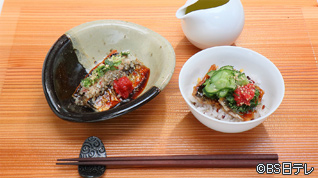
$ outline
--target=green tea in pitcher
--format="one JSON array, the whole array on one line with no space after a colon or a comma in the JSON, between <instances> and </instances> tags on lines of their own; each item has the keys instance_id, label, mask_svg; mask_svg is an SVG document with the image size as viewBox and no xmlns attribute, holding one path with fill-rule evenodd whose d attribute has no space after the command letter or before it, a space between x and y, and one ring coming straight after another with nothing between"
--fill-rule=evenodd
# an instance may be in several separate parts
<instances>
[{"instance_id":1,"label":"green tea in pitcher","mask_svg":"<svg viewBox=\"0 0 318 178\"><path fill-rule=\"evenodd\" d=\"M187 6L186 13L184 14L190 13L190 12L198 10L211 8L220 6L225 4L230 0L201 0L197 1L197 2L193 4L188 7Z\"/></svg>"}]
</instances>

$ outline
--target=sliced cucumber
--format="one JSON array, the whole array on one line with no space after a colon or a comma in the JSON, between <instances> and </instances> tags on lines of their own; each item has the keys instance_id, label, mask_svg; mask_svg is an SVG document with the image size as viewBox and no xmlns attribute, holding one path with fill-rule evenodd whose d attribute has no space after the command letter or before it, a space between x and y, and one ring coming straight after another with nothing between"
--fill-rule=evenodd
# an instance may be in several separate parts
<instances>
[{"instance_id":1,"label":"sliced cucumber","mask_svg":"<svg viewBox=\"0 0 318 178\"><path fill-rule=\"evenodd\" d=\"M207 95L216 94L216 92L218 92L223 89L233 89L233 91L236 87L236 85L234 75L232 70L224 69L223 70L219 70L215 72L214 73L205 83L206 86L203 89L204 93Z\"/></svg>"},{"instance_id":2,"label":"sliced cucumber","mask_svg":"<svg viewBox=\"0 0 318 178\"><path fill-rule=\"evenodd\" d=\"M236 80L236 84L242 86L247 85L249 82L248 78L246 77L245 73L241 73L237 76Z\"/></svg>"},{"instance_id":3,"label":"sliced cucumber","mask_svg":"<svg viewBox=\"0 0 318 178\"><path fill-rule=\"evenodd\" d=\"M231 70L235 70L233 66L227 65L228 66L224 66L219 69L220 70L226 69Z\"/></svg>"},{"instance_id":4,"label":"sliced cucumber","mask_svg":"<svg viewBox=\"0 0 318 178\"><path fill-rule=\"evenodd\" d=\"M226 88L221 90L217 93L217 95L219 98L223 98L227 95L230 90Z\"/></svg>"},{"instance_id":5,"label":"sliced cucumber","mask_svg":"<svg viewBox=\"0 0 318 178\"><path fill-rule=\"evenodd\" d=\"M212 76L214 72L217 72L214 70L212 70L208 72L207 75L211 77Z\"/></svg>"},{"instance_id":6,"label":"sliced cucumber","mask_svg":"<svg viewBox=\"0 0 318 178\"><path fill-rule=\"evenodd\" d=\"M224 66L217 70L211 71L206 74L210 76L210 78L205 81L203 91L204 95L205 95L210 98L221 98L226 97L227 94L228 96L228 93L233 93L237 86L240 86L245 85L249 83L249 81L245 74L237 70L235 70L233 66L227 65L228 66Z\"/></svg>"}]
</instances>

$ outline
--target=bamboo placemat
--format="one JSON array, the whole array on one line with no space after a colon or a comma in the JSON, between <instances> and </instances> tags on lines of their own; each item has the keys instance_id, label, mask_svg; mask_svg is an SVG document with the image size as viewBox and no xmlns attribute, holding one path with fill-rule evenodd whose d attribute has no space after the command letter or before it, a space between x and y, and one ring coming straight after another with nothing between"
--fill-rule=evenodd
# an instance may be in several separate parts
<instances>
[{"instance_id":1,"label":"bamboo placemat","mask_svg":"<svg viewBox=\"0 0 318 178\"><path fill-rule=\"evenodd\" d=\"M101 138L106 147L108 156L138 156L188 154L261 153L279 153L280 162L307 163L308 170L312 167L318 168L318 71L317 67L318 45L318 9L316 0L293 0L289 1L277 0L264 1L242 0L245 11L245 27L235 45L254 50L269 58L280 70L285 81L286 90L284 99L278 110L259 126L249 131L237 134L225 134L214 131L201 124L189 111L178 89L178 76L181 68L187 59L200 50L194 47L185 37L182 31L180 22L175 16L176 10L186 2L162 0L161 1L129 0L110 1L94 0L88 1L82 0L56 1L42 0L5 0L0 18L0 177L79 177L76 167L55 166L56 158L77 157L83 141L88 137L93 135ZM128 21L142 25L164 36L172 45L176 53L176 65L175 72L168 86L153 100L139 109L121 117L98 123L74 123L61 120L50 110L43 93L41 79L43 61L52 44L66 31L82 23L101 19L115 19ZM258 177L275 175L260 175L252 168L237 169L181 168L133 168L107 170L103 177ZM310 177L318 177L318 171L314 170ZM302 169L298 177L305 176Z\"/></svg>"}]
</instances>

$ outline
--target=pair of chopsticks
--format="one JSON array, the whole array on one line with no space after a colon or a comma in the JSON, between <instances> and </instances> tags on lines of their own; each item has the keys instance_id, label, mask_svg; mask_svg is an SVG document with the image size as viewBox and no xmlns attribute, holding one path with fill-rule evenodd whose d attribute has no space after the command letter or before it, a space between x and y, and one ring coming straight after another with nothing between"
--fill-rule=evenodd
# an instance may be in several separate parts
<instances>
[{"instance_id":1,"label":"pair of chopsticks","mask_svg":"<svg viewBox=\"0 0 318 178\"><path fill-rule=\"evenodd\" d=\"M148 156L126 157L117 157L95 158L78 158L62 159L58 159L56 165L96 165L104 165L108 168L117 167L189 167L216 168L240 168L255 167L259 164L278 163L278 154L216 154L214 155L184 155L162 156Z\"/></svg>"}]
</instances>

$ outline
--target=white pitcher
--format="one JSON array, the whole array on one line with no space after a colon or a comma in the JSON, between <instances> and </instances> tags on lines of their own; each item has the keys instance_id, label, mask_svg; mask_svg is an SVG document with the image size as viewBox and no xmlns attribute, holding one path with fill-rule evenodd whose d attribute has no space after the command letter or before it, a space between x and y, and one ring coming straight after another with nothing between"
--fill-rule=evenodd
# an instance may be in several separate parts
<instances>
[{"instance_id":1,"label":"white pitcher","mask_svg":"<svg viewBox=\"0 0 318 178\"><path fill-rule=\"evenodd\" d=\"M230 45L234 43L241 33L243 29L245 17L243 7L240 0L188 0L185 5L178 9L176 13L176 17L181 20L182 28L185 35L191 43L199 48L204 49L209 47L225 45Z\"/></svg>"}]
</instances>

